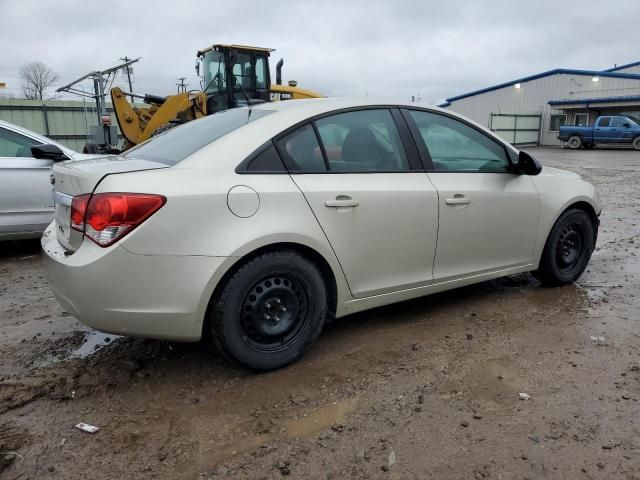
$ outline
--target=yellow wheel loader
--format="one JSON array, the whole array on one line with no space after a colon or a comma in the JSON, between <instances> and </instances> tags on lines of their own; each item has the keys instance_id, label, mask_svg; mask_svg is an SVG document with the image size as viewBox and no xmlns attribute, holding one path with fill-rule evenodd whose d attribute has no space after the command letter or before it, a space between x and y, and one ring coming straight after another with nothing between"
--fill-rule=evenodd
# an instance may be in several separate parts
<instances>
[{"instance_id":1,"label":"yellow wheel loader","mask_svg":"<svg viewBox=\"0 0 640 480\"><path fill-rule=\"evenodd\" d=\"M296 81L291 81L286 85L282 85L281 77L282 59L278 62L276 69L276 84L271 84L268 58L273 49L235 45L225 45L217 44L197 52L196 71L201 78L204 89L200 91L192 91L164 97L153 95L138 95L123 91L115 86L111 91L111 97L116 118L125 140L123 150L130 148L174 126L227 109L263 102L324 97L318 93L297 87ZM139 98L148 106L136 107L127 100L127 96Z\"/></svg>"}]
</instances>

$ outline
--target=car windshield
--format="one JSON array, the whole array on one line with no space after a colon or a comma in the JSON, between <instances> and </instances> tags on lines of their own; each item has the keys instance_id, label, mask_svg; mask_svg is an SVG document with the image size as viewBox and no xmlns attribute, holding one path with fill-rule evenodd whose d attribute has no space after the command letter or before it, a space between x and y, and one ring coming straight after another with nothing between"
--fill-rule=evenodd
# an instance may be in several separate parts
<instances>
[{"instance_id":1,"label":"car windshield","mask_svg":"<svg viewBox=\"0 0 640 480\"><path fill-rule=\"evenodd\" d=\"M171 166L178 163L197 151L225 135L249 123L274 112L270 110L251 110L243 108L223 111L210 116L181 125L147 141L125 153L123 157L140 159L163 163Z\"/></svg>"},{"instance_id":2,"label":"car windshield","mask_svg":"<svg viewBox=\"0 0 640 480\"><path fill-rule=\"evenodd\" d=\"M630 116L626 117L634 123L638 125L640 125L640 119L637 118L632 116Z\"/></svg>"}]
</instances>

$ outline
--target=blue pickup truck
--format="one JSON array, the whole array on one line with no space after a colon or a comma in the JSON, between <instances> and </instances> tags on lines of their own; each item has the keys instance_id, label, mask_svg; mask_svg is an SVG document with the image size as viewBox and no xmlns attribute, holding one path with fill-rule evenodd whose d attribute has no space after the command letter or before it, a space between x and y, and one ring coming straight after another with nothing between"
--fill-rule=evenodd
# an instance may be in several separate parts
<instances>
[{"instance_id":1,"label":"blue pickup truck","mask_svg":"<svg viewBox=\"0 0 640 480\"><path fill-rule=\"evenodd\" d=\"M640 120L636 118L628 116L599 116L593 126L560 126L558 138L563 141L567 142L568 148L577 149L583 147L587 149L592 148L597 144L625 144L630 145L636 150L640 150Z\"/></svg>"}]
</instances>

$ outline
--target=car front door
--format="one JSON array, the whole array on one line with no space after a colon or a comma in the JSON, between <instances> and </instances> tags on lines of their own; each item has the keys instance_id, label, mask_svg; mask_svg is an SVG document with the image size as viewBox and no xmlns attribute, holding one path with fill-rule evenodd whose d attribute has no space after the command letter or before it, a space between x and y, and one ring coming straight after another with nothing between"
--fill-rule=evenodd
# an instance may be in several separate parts
<instances>
[{"instance_id":1,"label":"car front door","mask_svg":"<svg viewBox=\"0 0 640 480\"><path fill-rule=\"evenodd\" d=\"M52 161L33 158L30 149L32 145L43 143L9 129L0 127L0 237L7 234L11 235L38 232L42 231L47 224L51 222L53 215L53 202L49 177Z\"/></svg>"},{"instance_id":2,"label":"car front door","mask_svg":"<svg viewBox=\"0 0 640 480\"><path fill-rule=\"evenodd\" d=\"M325 233L341 265L354 298L360 298L430 284L433 277L433 263L437 237L438 207L437 192L420 166L415 145L398 110L376 108L343 112L317 119L279 139L276 143L294 182L298 185Z\"/></svg>"},{"instance_id":3,"label":"car front door","mask_svg":"<svg viewBox=\"0 0 640 480\"><path fill-rule=\"evenodd\" d=\"M597 123L594 127L593 134L595 143L607 143L612 141L612 136L611 117L599 117Z\"/></svg>"},{"instance_id":4,"label":"car front door","mask_svg":"<svg viewBox=\"0 0 640 480\"><path fill-rule=\"evenodd\" d=\"M614 137L616 142L629 142L633 138L632 123L630 120L625 117L618 116L612 118L611 125L613 132L612 136Z\"/></svg>"},{"instance_id":5,"label":"car front door","mask_svg":"<svg viewBox=\"0 0 640 480\"><path fill-rule=\"evenodd\" d=\"M474 127L448 115L420 110L406 110L404 113L411 125L424 157L429 177L439 194L439 227L434 269L434 282L443 282L530 264L537 235L539 208L538 193L530 176L511 173L506 148L496 140Z\"/></svg>"}]
</instances>

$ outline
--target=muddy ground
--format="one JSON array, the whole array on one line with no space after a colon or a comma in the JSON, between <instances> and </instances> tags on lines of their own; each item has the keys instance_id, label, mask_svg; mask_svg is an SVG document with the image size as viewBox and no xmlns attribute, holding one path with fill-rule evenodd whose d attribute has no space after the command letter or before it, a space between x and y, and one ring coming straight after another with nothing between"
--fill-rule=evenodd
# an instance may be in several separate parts
<instances>
[{"instance_id":1,"label":"muddy ground","mask_svg":"<svg viewBox=\"0 0 640 480\"><path fill-rule=\"evenodd\" d=\"M569 151L557 149L534 149L534 154L546 164L564 167L584 175L599 187L604 206L600 235L590 268L576 285L556 289L542 288L529 274L511 277L362 313L334 322L300 363L273 373L255 374L228 365L197 346L95 335L63 310L52 297L42 269L38 241L1 245L0 255L0 477L10 479L216 479L220 478L273 479L283 477L313 479L540 479L640 479L640 308L640 153L624 150ZM80 421L101 427L93 436L73 427ZM104 347L89 355L95 343ZM530 395L528 400L519 399L520 392Z\"/></svg>"}]
</instances>

